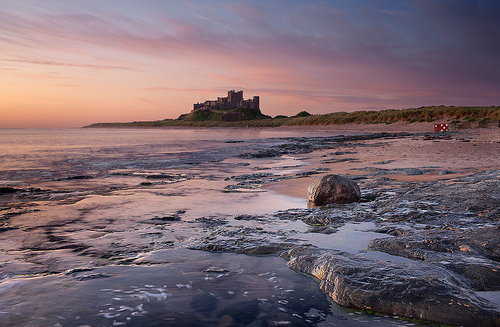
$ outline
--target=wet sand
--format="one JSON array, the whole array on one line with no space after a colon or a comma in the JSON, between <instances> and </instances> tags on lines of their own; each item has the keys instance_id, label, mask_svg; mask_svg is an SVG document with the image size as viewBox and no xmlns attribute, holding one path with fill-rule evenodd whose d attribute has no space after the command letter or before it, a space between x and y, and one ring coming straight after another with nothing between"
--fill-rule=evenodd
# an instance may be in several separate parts
<instances>
[{"instance_id":1,"label":"wet sand","mask_svg":"<svg viewBox=\"0 0 500 327\"><path fill-rule=\"evenodd\" d=\"M500 169L500 128L493 129L473 129L453 131L441 134L436 140L423 136L408 138L398 138L381 140L370 140L357 142L355 146L345 148L340 152L348 152L344 154L336 154L331 150L316 151L311 157L306 159L307 165L304 170L326 169L326 172L309 177L293 178L265 185L266 189L296 197L307 198L307 188L316 179L325 174L351 175L355 176L365 174L364 169L369 168L394 169L431 167L435 170L419 175L393 174L383 174L379 176L396 180L422 182L449 179L467 176L478 171L494 169ZM335 131L396 132L410 131L414 133L428 133L433 124L426 123L410 124L398 123L391 125L351 125L344 127L334 127ZM340 161L328 163L330 161Z\"/></svg>"}]
</instances>

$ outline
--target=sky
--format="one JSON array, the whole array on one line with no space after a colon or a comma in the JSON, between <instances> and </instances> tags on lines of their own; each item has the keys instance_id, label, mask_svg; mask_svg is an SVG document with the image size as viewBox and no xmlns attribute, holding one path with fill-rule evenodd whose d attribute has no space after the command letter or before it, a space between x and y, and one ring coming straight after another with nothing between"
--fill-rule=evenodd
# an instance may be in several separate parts
<instances>
[{"instance_id":1,"label":"sky","mask_svg":"<svg viewBox=\"0 0 500 327\"><path fill-rule=\"evenodd\" d=\"M35 127L77 127L96 122L151 120L174 118L191 110L193 103L226 95L229 89L243 90L245 99L259 94L263 113L270 115L292 115L303 110L316 114L341 111L418 107L426 105L456 105L481 106L500 105L500 1L448 0L369 0L363 1L229 0L84 0L76 1L40 0L1 0L0 13L0 128Z\"/></svg>"}]
</instances>

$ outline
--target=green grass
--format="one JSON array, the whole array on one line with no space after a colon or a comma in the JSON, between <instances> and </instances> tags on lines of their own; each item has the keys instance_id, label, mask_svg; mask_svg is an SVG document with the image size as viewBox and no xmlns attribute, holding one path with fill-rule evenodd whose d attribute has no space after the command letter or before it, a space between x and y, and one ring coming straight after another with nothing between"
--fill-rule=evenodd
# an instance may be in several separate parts
<instances>
[{"instance_id":1,"label":"green grass","mask_svg":"<svg viewBox=\"0 0 500 327\"><path fill-rule=\"evenodd\" d=\"M231 122L223 122L222 117L226 111L193 112L182 115L177 119L168 119L156 121L143 121L124 123L97 123L85 127L171 127L175 126L196 127L267 127L290 126L331 125L340 125L353 123L358 124L389 124L402 121L411 123L418 122L433 122L441 119L448 122L483 122L500 120L500 106L482 107L433 106L397 110L393 109L376 111L339 112L317 115L306 115L302 112L295 116L290 117L282 116L271 118L258 112L240 108L231 110L245 113L250 120Z\"/></svg>"}]
</instances>

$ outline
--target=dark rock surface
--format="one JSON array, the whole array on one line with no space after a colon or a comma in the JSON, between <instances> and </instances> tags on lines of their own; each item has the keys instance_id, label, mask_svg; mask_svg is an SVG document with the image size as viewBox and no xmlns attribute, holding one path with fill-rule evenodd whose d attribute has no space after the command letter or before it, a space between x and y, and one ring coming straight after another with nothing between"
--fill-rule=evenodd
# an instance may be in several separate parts
<instances>
[{"instance_id":1,"label":"dark rock surface","mask_svg":"<svg viewBox=\"0 0 500 327\"><path fill-rule=\"evenodd\" d=\"M6 194L10 194L14 193L18 191L20 191L21 190L11 187L0 187L0 195Z\"/></svg>"},{"instance_id":2,"label":"dark rock surface","mask_svg":"<svg viewBox=\"0 0 500 327\"><path fill-rule=\"evenodd\" d=\"M372 249L411 259L434 263L455 272L464 277L472 288L478 291L500 291L500 265L499 261L500 243L500 227L485 227L472 230L440 230L418 231L409 231L397 237L372 240L368 246Z\"/></svg>"},{"instance_id":3,"label":"dark rock surface","mask_svg":"<svg viewBox=\"0 0 500 327\"><path fill-rule=\"evenodd\" d=\"M465 286L465 282L460 278L444 269L426 264L425 269L418 269L402 264L365 260L349 254L333 250L322 250L310 248L294 248L283 254L288 261L291 268L316 277L320 283L320 288L336 302L344 306L367 310L448 324L468 326L498 326L500 322L500 316L491 303L477 296Z\"/></svg>"},{"instance_id":4,"label":"dark rock surface","mask_svg":"<svg viewBox=\"0 0 500 327\"><path fill-rule=\"evenodd\" d=\"M358 181L366 192L364 201L303 209L291 209L264 215L236 215L227 224L210 227L206 237L198 238L188 246L193 249L212 251L226 251L258 255L279 254L290 261L291 268L314 276L319 279L321 288L339 304L351 307L442 323L469 326L495 326L500 324L498 307L475 292L500 290L499 242L498 209L498 171L482 171L463 177L455 177L452 181L416 182L397 181L382 177L375 170ZM368 222L375 226L372 231L381 234L367 242L365 250L348 253L321 247L330 246L326 240L318 243L311 243L315 237L306 236L311 233L322 234L335 238L335 234L349 224L362 224ZM291 223L295 227L300 220L308 225L310 229L298 231L286 226ZM380 260L382 252L392 255ZM253 227L247 227L253 222Z\"/></svg>"},{"instance_id":5,"label":"dark rock surface","mask_svg":"<svg viewBox=\"0 0 500 327\"><path fill-rule=\"evenodd\" d=\"M426 260L427 256L433 253L457 253L467 255L472 255L481 256L497 262L500 262L500 225L493 227L484 227L472 230L462 230L436 229L425 231L414 231L399 237L373 240L370 244L371 248L383 251L389 253L419 260Z\"/></svg>"},{"instance_id":6,"label":"dark rock surface","mask_svg":"<svg viewBox=\"0 0 500 327\"><path fill-rule=\"evenodd\" d=\"M271 173L256 173L252 174L247 174L236 176L232 176L225 180L233 180L239 183L227 185L222 192L228 193L235 192L246 192L250 191L254 192L255 190L260 188L262 184L275 182L281 180L291 178L286 176L281 176L275 175Z\"/></svg>"},{"instance_id":7,"label":"dark rock surface","mask_svg":"<svg viewBox=\"0 0 500 327\"><path fill-rule=\"evenodd\" d=\"M238 158L253 159L269 158L276 157L288 154L298 154L309 153L315 150L326 149L331 149L346 145L347 142L353 142L367 140L402 137L414 136L418 134L400 133L373 133L371 134L364 134L347 136L343 135L327 137L298 137L280 138L278 142L282 144L275 145L265 149L264 150L260 144L259 147L248 152L244 152L237 155ZM352 153L352 152L339 151L334 154L341 154ZM273 141L273 139L268 140Z\"/></svg>"},{"instance_id":8,"label":"dark rock surface","mask_svg":"<svg viewBox=\"0 0 500 327\"><path fill-rule=\"evenodd\" d=\"M359 201L361 195L360 190L357 184L348 178L337 175L330 174L324 176L309 186L308 191L308 200L311 204L320 206L332 203L349 203Z\"/></svg>"}]
</instances>

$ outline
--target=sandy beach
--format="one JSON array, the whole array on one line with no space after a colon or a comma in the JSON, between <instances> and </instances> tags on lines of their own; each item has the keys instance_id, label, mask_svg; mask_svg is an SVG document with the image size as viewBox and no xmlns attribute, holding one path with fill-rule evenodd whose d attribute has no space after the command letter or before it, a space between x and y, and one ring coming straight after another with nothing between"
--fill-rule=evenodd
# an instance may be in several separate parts
<instances>
[{"instance_id":1,"label":"sandy beach","mask_svg":"<svg viewBox=\"0 0 500 327\"><path fill-rule=\"evenodd\" d=\"M265 187L271 190L297 197L307 198L307 188L316 179L327 173L346 175L354 175L365 174L358 169L365 169L369 167L389 169L431 167L449 171L445 175L434 170L420 175L386 174L380 176L396 180L407 181L434 181L466 176L478 171L500 168L500 128L483 128L481 129L471 129L457 130L437 135L387 139L382 141L378 140L370 140L362 141L351 147L347 147L342 153L331 156L332 150L316 151L311 158L306 159L308 170L324 169L325 173L303 178L294 178L266 185ZM397 133L405 132L414 133L433 133L433 123L396 123L389 125L367 125L351 124L343 126L330 126L323 131L378 133L382 132ZM324 159L332 157L338 161L330 163Z\"/></svg>"}]
</instances>

